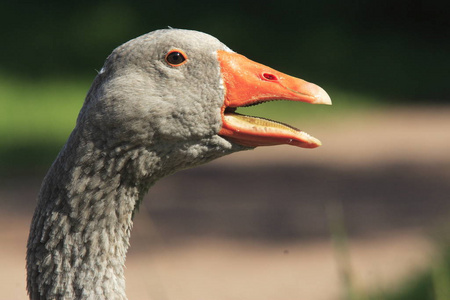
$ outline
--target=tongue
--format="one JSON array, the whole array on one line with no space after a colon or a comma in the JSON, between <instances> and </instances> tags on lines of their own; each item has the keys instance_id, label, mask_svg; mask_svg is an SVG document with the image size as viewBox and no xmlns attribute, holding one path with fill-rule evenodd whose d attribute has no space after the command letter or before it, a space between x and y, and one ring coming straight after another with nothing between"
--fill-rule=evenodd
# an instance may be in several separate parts
<instances>
[{"instance_id":1,"label":"tongue","mask_svg":"<svg viewBox=\"0 0 450 300\"><path fill-rule=\"evenodd\" d=\"M223 118L223 124L222 131L227 133L228 138L242 145L252 147L286 144L306 148L315 148L321 145L321 142L317 139L302 131L287 125L269 120L265 119L226 112Z\"/></svg>"}]
</instances>

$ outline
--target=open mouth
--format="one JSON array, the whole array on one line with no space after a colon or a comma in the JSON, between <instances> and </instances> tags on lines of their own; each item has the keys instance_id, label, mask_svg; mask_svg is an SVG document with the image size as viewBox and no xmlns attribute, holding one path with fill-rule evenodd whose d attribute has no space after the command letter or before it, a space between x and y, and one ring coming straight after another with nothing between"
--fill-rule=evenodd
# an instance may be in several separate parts
<instances>
[{"instance_id":1,"label":"open mouth","mask_svg":"<svg viewBox=\"0 0 450 300\"><path fill-rule=\"evenodd\" d=\"M303 131L286 124L268 119L244 115L236 113L236 108L257 105L265 102L277 100L300 101L315 104L331 104L331 99L323 89L316 85L295 77L290 76L263 65L250 60L243 56L233 52L219 50L218 55L225 92L224 103L222 107L222 127L218 134L236 143L246 146L252 147L285 144L306 148L315 148L321 145L320 141Z\"/></svg>"},{"instance_id":2,"label":"open mouth","mask_svg":"<svg viewBox=\"0 0 450 300\"><path fill-rule=\"evenodd\" d=\"M223 124L222 127L222 131L227 131L227 138L235 142L245 146L251 147L275 145L286 144L306 148L315 148L321 145L320 141L306 132L287 124L269 119L260 117L245 115L236 113L236 107L224 107L222 117Z\"/></svg>"}]
</instances>

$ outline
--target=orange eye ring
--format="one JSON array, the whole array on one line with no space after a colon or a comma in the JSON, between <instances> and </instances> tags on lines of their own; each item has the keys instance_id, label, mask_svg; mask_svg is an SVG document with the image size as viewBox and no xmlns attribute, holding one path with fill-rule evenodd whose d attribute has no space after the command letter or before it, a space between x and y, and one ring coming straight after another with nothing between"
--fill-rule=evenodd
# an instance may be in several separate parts
<instances>
[{"instance_id":1,"label":"orange eye ring","mask_svg":"<svg viewBox=\"0 0 450 300\"><path fill-rule=\"evenodd\" d=\"M187 56L184 52L184 51L177 49L175 49L168 52L165 57L166 62L170 65L176 67L180 66L186 63L187 61Z\"/></svg>"}]
</instances>

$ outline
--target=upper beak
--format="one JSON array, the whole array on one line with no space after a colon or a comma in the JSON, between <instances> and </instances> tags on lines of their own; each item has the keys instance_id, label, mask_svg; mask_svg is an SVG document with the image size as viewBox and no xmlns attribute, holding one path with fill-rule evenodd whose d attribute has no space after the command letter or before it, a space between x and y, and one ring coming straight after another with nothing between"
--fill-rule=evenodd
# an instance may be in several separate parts
<instances>
[{"instance_id":1,"label":"upper beak","mask_svg":"<svg viewBox=\"0 0 450 300\"><path fill-rule=\"evenodd\" d=\"M272 100L282 100L299 101L317 104L326 104L331 105L331 99L323 89L316 85L300 79L282 73L264 65L252 61L241 55L231 52L219 50L218 55L225 88L225 97L222 109L222 128L219 134L239 144L253 147L266 145L289 144L307 148L314 148L321 145L320 141L297 129L286 125L265 119L245 116L234 113L234 108L256 104Z\"/></svg>"}]
</instances>

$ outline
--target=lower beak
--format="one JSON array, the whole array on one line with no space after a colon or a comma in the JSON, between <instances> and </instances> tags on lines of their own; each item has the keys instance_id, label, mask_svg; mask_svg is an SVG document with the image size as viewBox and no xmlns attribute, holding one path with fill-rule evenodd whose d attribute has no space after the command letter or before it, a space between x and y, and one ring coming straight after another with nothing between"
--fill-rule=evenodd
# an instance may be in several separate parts
<instances>
[{"instance_id":1,"label":"lower beak","mask_svg":"<svg viewBox=\"0 0 450 300\"><path fill-rule=\"evenodd\" d=\"M288 125L265 119L241 115L234 112L237 107L248 106L274 100L282 100L299 101L316 104L326 104L331 105L331 99L323 89L316 85L294 77L287 75L268 67L250 60L241 55L231 52L219 50L218 57L225 88L225 97L222 109L222 128L218 134L238 144L251 147L286 144L307 148L314 148L321 145L319 140L302 131Z\"/></svg>"}]
</instances>

